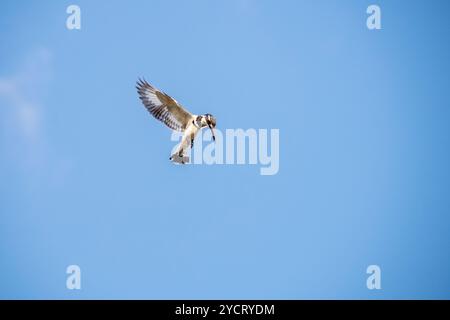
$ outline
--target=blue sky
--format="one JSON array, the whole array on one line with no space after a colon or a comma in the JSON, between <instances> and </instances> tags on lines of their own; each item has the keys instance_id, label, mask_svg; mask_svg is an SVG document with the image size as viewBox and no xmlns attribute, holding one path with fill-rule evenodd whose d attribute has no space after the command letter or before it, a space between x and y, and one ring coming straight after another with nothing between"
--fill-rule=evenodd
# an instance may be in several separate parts
<instances>
[{"instance_id":1,"label":"blue sky","mask_svg":"<svg viewBox=\"0 0 450 320\"><path fill-rule=\"evenodd\" d=\"M196 1L9 1L0 7L0 298L56 298L195 299L238 298L309 299L449 298L450 117L448 89L450 69L448 1L258 1L254 0ZM134 84L140 75L168 93L194 113L213 113L220 128L280 129L280 170L276 176L261 176L256 165L175 166L167 160L173 146L168 129L150 117L138 99ZM66 290L66 266L78 264L82 271L82 290ZM366 29L366 8L375 2L382 11L382 31ZM366 268L374 263L382 269L382 290L366 289ZM72 3L81 7L81 30L66 29L66 7Z\"/></svg>"}]
</instances>

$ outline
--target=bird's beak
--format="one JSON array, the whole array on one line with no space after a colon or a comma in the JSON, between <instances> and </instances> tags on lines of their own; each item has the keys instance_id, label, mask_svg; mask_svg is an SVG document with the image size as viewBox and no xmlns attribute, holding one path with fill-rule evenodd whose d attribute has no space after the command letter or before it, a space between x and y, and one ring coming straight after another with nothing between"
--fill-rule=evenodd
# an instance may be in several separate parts
<instances>
[{"instance_id":1,"label":"bird's beak","mask_svg":"<svg viewBox=\"0 0 450 320\"><path fill-rule=\"evenodd\" d=\"M214 142L215 140L215 136L213 127L208 123L208 125L212 133L212 136Z\"/></svg>"}]
</instances>

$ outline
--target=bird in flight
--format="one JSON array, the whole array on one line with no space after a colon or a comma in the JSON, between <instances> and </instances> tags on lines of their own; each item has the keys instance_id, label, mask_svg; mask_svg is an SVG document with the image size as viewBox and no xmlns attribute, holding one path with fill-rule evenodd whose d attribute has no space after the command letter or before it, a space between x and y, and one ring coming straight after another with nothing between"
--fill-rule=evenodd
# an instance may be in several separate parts
<instances>
[{"instance_id":1,"label":"bird in flight","mask_svg":"<svg viewBox=\"0 0 450 320\"><path fill-rule=\"evenodd\" d=\"M195 136L202 128L207 127L211 130L213 139L215 141L214 129L216 126L216 120L211 114L197 115L192 114L184 108L174 99L165 93L154 87L145 80L139 79L136 86L140 98L146 109L158 120L162 122L172 130L183 132L182 140L174 154L171 155L170 160L175 162L184 164L189 161L189 158L184 156L187 149L193 147Z\"/></svg>"}]
</instances>

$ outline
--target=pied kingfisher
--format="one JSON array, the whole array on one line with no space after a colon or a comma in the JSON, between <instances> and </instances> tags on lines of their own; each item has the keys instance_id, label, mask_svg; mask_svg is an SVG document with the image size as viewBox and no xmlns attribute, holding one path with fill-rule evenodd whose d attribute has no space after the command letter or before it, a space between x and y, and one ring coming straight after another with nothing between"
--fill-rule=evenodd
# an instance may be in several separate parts
<instances>
[{"instance_id":1,"label":"pied kingfisher","mask_svg":"<svg viewBox=\"0 0 450 320\"><path fill-rule=\"evenodd\" d=\"M197 115L193 115L185 109L174 99L168 95L152 86L145 80L139 79L136 86L139 96L147 110L157 119L165 123L170 128L177 131L183 132L182 140L174 154L171 155L170 160L175 162L184 164L190 159L184 156L186 150L193 147L195 136L202 128L208 126L212 133L213 140L215 141L214 129L216 126L216 120L211 114Z\"/></svg>"}]
</instances>

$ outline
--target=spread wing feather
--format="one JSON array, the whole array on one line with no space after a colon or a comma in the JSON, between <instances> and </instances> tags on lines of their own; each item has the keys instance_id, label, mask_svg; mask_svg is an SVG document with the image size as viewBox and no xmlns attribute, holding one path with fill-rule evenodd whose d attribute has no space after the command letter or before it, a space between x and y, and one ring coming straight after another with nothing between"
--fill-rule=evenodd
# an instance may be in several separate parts
<instances>
[{"instance_id":1,"label":"spread wing feather","mask_svg":"<svg viewBox=\"0 0 450 320\"><path fill-rule=\"evenodd\" d=\"M192 116L193 115L186 110L174 99L168 95L152 86L146 80L139 79L136 86L139 96L147 110L157 119L163 122L170 128L177 131L184 131Z\"/></svg>"}]
</instances>

